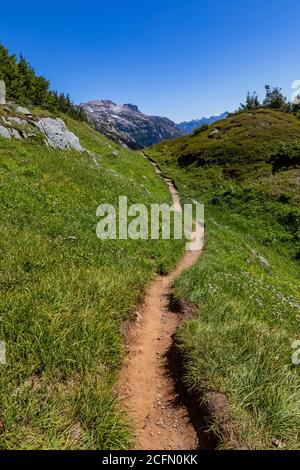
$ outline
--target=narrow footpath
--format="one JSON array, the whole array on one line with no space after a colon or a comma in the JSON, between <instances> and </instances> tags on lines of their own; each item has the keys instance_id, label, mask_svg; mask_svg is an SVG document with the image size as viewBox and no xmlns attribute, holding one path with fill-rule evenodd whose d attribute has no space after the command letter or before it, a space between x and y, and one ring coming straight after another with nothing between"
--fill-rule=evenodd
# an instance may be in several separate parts
<instances>
[{"instance_id":1,"label":"narrow footpath","mask_svg":"<svg viewBox=\"0 0 300 470\"><path fill-rule=\"evenodd\" d=\"M201 254L202 240L194 251L186 251L174 271L165 276L159 275L154 279L147 289L143 303L136 313L136 321L128 327L126 338L127 355L121 372L119 388L119 394L122 405L127 411L135 427L135 450L190 450L205 448L205 438L199 413L184 395L184 391L177 379L178 365L176 355L173 350L173 339L178 327L187 313L178 311L172 303L172 290L173 280L197 261ZM175 210L182 211L179 196L171 180L166 179L172 197ZM196 230L203 234L203 227L197 223ZM161 175L159 168L152 162L157 174Z\"/></svg>"}]
</instances>

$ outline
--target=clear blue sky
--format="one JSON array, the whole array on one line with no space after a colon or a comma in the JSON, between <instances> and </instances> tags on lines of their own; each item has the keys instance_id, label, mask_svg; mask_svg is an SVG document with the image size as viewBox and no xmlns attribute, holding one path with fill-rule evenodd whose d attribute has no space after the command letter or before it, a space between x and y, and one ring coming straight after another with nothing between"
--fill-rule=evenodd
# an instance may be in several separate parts
<instances>
[{"instance_id":1,"label":"clear blue sky","mask_svg":"<svg viewBox=\"0 0 300 470\"><path fill-rule=\"evenodd\" d=\"M79 103L94 99L111 99L119 103L131 102L138 105L143 112L167 116L176 121L185 120L235 109L249 89L256 90L262 95L264 83L281 86L289 98L291 94L291 82L300 78L300 55L299 0L171 0L133 0L63 1L15 1L1 2L1 16L0 41L13 53L22 53L39 73L50 79L52 88L69 93L75 103Z\"/></svg>"}]
</instances>

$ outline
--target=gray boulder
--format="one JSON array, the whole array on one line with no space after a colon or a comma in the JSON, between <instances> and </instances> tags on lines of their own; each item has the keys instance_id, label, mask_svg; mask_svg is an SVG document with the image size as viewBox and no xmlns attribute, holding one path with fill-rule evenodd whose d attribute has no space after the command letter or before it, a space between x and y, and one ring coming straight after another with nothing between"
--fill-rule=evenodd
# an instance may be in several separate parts
<instances>
[{"instance_id":1,"label":"gray boulder","mask_svg":"<svg viewBox=\"0 0 300 470\"><path fill-rule=\"evenodd\" d=\"M24 119L22 119L16 116L13 116L8 118L8 122L11 123L16 124L20 126L24 126L23 127L27 125L27 121Z\"/></svg>"},{"instance_id":2,"label":"gray boulder","mask_svg":"<svg viewBox=\"0 0 300 470\"><path fill-rule=\"evenodd\" d=\"M7 128L1 125L0 126L0 136L4 138L10 139L11 137L11 136Z\"/></svg>"},{"instance_id":3,"label":"gray boulder","mask_svg":"<svg viewBox=\"0 0 300 470\"><path fill-rule=\"evenodd\" d=\"M10 130L9 128L10 135L14 138L15 138L19 140L21 139L21 135L20 134L16 129L12 128Z\"/></svg>"},{"instance_id":4,"label":"gray boulder","mask_svg":"<svg viewBox=\"0 0 300 470\"><path fill-rule=\"evenodd\" d=\"M20 106L16 106L15 111L20 114L29 115L31 114L29 110L27 108Z\"/></svg>"},{"instance_id":5,"label":"gray boulder","mask_svg":"<svg viewBox=\"0 0 300 470\"><path fill-rule=\"evenodd\" d=\"M1 125L0 126L0 136L4 138L10 139L11 138L15 138L19 140L21 139L21 135L20 134L16 129L12 128L7 128Z\"/></svg>"},{"instance_id":6,"label":"gray boulder","mask_svg":"<svg viewBox=\"0 0 300 470\"><path fill-rule=\"evenodd\" d=\"M42 118L35 122L36 127L46 136L47 142L50 147L63 150L72 149L80 152L84 151L83 147L80 144L78 137L73 133L69 131L64 121L59 118L55 119L47 117L46 118Z\"/></svg>"},{"instance_id":7,"label":"gray boulder","mask_svg":"<svg viewBox=\"0 0 300 470\"><path fill-rule=\"evenodd\" d=\"M219 129L215 128L209 135L208 137L210 138L214 138L219 132Z\"/></svg>"},{"instance_id":8,"label":"gray boulder","mask_svg":"<svg viewBox=\"0 0 300 470\"><path fill-rule=\"evenodd\" d=\"M269 267L270 265L267 259L262 256L259 256L258 260L259 260L260 265L264 267Z\"/></svg>"},{"instance_id":9,"label":"gray boulder","mask_svg":"<svg viewBox=\"0 0 300 470\"><path fill-rule=\"evenodd\" d=\"M256 249L251 248L250 250L252 255L258 260L259 264L263 267L270 267L270 264L268 260L264 257L260 255Z\"/></svg>"},{"instance_id":10,"label":"gray boulder","mask_svg":"<svg viewBox=\"0 0 300 470\"><path fill-rule=\"evenodd\" d=\"M0 105L5 105L6 103L6 91L5 82L2 80L0 80Z\"/></svg>"},{"instance_id":11,"label":"gray boulder","mask_svg":"<svg viewBox=\"0 0 300 470\"><path fill-rule=\"evenodd\" d=\"M100 166L100 156L97 154L88 150L85 150L88 155L90 156L93 163L94 167L99 168Z\"/></svg>"}]
</instances>

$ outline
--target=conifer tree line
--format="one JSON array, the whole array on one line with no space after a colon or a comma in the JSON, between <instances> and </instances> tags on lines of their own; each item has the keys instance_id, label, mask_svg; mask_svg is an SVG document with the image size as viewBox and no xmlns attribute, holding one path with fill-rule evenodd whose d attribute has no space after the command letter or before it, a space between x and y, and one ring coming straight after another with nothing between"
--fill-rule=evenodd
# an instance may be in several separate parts
<instances>
[{"instance_id":1,"label":"conifer tree line","mask_svg":"<svg viewBox=\"0 0 300 470\"><path fill-rule=\"evenodd\" d=\"M265 85L265 99L261 103L256 92L252 93L248 92L245 103L241 104L240 111L245 110L252 110L260 108L266 108L295 114L300 117L300 96L293 102L289 102L282 92L282 89L278 87L272 87L269 85Z\"/></svg>"},{"instance_id":2,"label":"conifer tree line","mask_svg":"<svg viewBox=\"0 0 300 470\"><path fill-rule=\"evenodd\" d=\"M34 105L48 110L54 113L58 111L62 112L78 120L84 120L85 116L82 110L74 105L69 96L63 93L59 94L55 91L51 91L49 81L44 77L36 74L34 69L21 54L18 60L14 54L10 55L8 50L4 46L0 44L0 79L5 81L6 86L7 100L14 101L22 105Z\"/></svg>"}]
</instances>

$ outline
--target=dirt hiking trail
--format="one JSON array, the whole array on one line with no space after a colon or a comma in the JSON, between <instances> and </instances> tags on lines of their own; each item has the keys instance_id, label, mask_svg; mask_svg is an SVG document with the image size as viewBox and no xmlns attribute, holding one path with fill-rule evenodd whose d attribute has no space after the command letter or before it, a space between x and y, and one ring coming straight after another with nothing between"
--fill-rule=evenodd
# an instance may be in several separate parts
<instances>
[{"instance_id":1,"label":"dirt hiking trail","mask_svg":"<svg viewBox=\"0 0 300 470\"><path fill-rule=\"evenodd\" d=\"M178 264L175 270L167 275L157 275L146 291L144 302L136 313L136 321L128 326L126 336L127 355L120 375L119 394L122 406L128 413L133 423L135 430L135 439L134 450L192 450L206 447L206 442L198 409L194 408L187 398L180 383L178 371L178 362L173 346L173 338L181 321L188 315L188 311L178 311L172 300L172 283L175 278L195 263L201 255L202 241L196 251L187 251ZM172 197L175 210L181 211L180 199L172 181L166 178ZM152 162L157 174L161 174L158 167ZM199 225L196 229L203 232L203 228Z\"/></svg>"}]
</instances>

